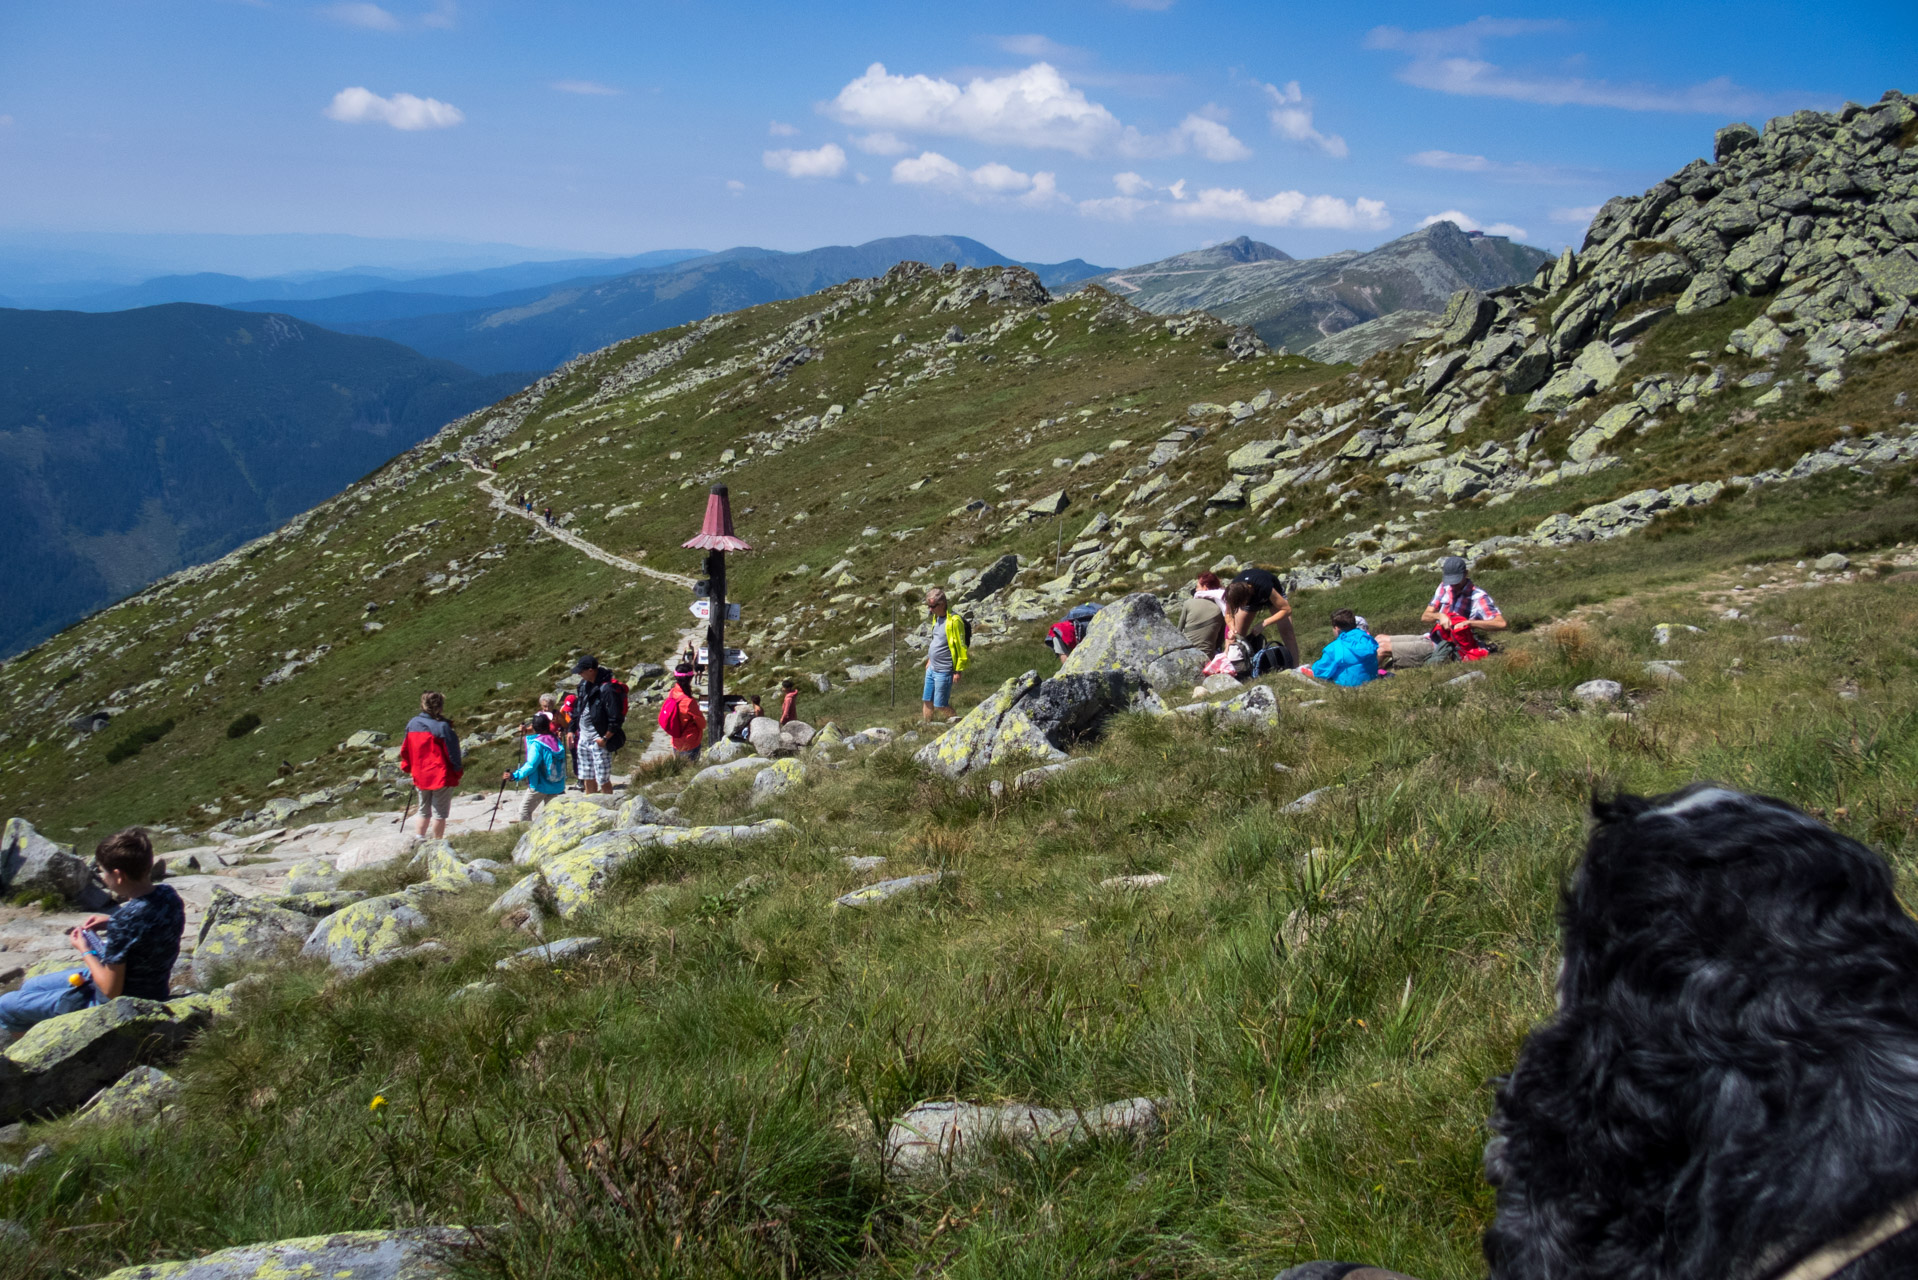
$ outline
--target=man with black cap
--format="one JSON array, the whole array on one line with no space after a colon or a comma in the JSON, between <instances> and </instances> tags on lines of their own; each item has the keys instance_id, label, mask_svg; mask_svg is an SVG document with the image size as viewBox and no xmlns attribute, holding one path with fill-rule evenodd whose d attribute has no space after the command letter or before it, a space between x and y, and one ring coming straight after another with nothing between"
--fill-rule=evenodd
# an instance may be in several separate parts
<instances>
[{"instance_id":1,"label":"man with black cap","mask_svg":"<svg viewBox=\"0 0 1918 1280\"><path fill-rule=\"evenodd\" d=\"M578 775L587 794L611 791L610 743L619 727L620 712L609 683L610 672L601 668L595 656L585 655L576 662L574 673L583 677L576 690L575 713L577 729L573 736Z\"/></svg>"}]
</instances>

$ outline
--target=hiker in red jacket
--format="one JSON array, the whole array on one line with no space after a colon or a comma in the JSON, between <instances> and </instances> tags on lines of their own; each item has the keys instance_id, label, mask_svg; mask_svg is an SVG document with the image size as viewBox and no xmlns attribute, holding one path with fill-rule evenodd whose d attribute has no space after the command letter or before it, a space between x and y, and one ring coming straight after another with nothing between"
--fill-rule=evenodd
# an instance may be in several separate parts
<instances>
[{"instance_id":1,"label":"hiker in red jacket","mask_svg":"<svg viewBox=\"0 0 1918 1280\"><path fill-rule=\"evenodd\" d=\"M782 696L779 718L779 722L782 726L797 719L798 686L792 678L788 677L781 682Z\"/></svg>"},{"instance_id":2,"label":"hiker in red jacket","mask_svg":"<svg viewBox=\"0 0 1918 1280\"><path fill-rule=\"evenodd\" d=\"M707 728L707 721L691 692L691 683L695 675L694 667L683 659L673 674L675 683L664 701L658 720L660 728L668 734L676 757L697 762Z\"/></svg>"},{"instance_id":3,"label":"hiker in red jacket","mask_svg":"<svg viewBox=\"0 0 1918 1280\"><path fill-rule=\"evenodd\" d=\"M462 777L462 757L458 735L444 716L444 698L440 692L427 692L421 696L421 713L409 721L400 754L400 766L413 780L420 794L419 836L426 837L430 834L435 838L443 838L454 791Z\"/></svg>"}]
</instances>

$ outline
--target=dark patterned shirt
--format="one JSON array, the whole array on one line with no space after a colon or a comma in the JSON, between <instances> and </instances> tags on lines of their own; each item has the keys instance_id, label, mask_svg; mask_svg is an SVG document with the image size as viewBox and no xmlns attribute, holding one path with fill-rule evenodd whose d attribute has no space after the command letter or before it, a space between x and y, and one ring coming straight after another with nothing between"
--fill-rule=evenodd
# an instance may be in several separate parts
<instances>
[{"instance_id":1,"label":"dark patterned shirt","mask_svg":"<svg viewBox=\"0 0 1918 1280\"><path fill-rule=\"evenodd\" d=\"M112 966L127 966L121 995L161 1001L169 999L171 974L178 957L185 924L184 905L176 890L162 883L144 895L120 904L105 927L103 963Z\"/></svg>"}]
</instances>

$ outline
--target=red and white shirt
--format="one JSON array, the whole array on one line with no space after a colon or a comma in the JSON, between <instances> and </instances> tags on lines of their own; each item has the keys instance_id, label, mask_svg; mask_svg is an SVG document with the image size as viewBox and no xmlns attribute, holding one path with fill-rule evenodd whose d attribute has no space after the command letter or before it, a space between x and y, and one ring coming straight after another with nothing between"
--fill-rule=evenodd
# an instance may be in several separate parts
<instances>
[{"instance_id":1,"label":"red and white shirt","mask_svg":"<svg viewBox=\"0 0 1918 1280\"><path fill-rule=\"evenodd\" d=\"M1473 585L1469 601L1461 601L1457 587L1441 584L1429 604L1428 609L1461 615L1468 620L1482 620L1501 616L1493 599L1481 588ZM1460 609L1460 603L1467 604L1468 608Z\"/></svg>"}]
</instances>

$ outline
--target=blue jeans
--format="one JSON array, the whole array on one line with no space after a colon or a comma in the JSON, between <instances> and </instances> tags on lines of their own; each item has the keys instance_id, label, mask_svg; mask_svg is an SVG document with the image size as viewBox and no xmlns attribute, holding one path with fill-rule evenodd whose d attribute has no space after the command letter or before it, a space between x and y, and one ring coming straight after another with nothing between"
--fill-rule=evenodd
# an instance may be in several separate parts
<instances>
[{"instance_id":1,"label":"blue jeans","mask_svg":"<svg viewBox=\"0 0 1918 1280\"><path fill-rule=\"evenodd\" d=\"M941 672L929 668L926 673L921 701L937 708L949 708L951 691L954 676L952 672Z\"/></svg>"},{"instance_id":2,"label":"blue jeans","mask_svg":"<svg viewBox=\"0 0 1918 1280\"><path fill-rule=\"evenodd\" d=\"M0 1029L20 1033L45 1020L88 1007L95 1002L96 991L90 979L76 986L69 981L75 971L84 979L89 979L86 969L44 974L27 979L18 990L0 996Z\"/></svg>"}]
</instances>

